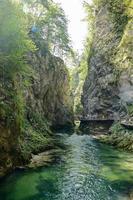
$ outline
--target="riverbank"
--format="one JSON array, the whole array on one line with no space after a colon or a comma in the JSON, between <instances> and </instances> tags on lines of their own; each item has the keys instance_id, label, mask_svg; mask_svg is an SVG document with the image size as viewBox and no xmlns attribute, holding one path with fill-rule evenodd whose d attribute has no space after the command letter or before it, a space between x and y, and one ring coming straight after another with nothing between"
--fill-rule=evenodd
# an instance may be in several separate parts
<instances>
[{"instance_id":1,"label":"riverbank","mask_svg":"<svg viewBox=\"0 0 133 200\"><path fill-rule=\"evenodd\" d=\"M97 137L99 140L105 143L110 144L116 147L117 148L118 148L128 151L133 152L133 130L131 129L129 129L125 127L119 123L116 123L110 128L109 133L110 134L105 135L101 135Z\"/></svg>"}]
</instances>

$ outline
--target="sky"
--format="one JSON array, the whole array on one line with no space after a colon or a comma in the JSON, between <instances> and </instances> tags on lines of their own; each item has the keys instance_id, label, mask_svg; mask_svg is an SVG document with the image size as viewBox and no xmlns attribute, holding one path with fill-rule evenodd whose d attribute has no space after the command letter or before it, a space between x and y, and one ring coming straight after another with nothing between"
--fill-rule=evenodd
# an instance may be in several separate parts
<instances>
[{"instance_id":1,"label":"sky","mask_svg":"<svg viewBox=\"0 0 133 200\"><path fill-rule=\"evenodd\" d=\"M83 45L83 41L85 40L87 33L87 28L88 30L87 24L88 23L82 20L85 18L85 14L84 9L82 5L83 0L54 0L54 2L62 4L61 5L61 6L64 10L67 17L69 21L68 26L68 31L71 38L74 49L77 50L80 54L82 53ZM87 0L88 3L91 3L91 0Z\"/></svg>"}]
</instances>

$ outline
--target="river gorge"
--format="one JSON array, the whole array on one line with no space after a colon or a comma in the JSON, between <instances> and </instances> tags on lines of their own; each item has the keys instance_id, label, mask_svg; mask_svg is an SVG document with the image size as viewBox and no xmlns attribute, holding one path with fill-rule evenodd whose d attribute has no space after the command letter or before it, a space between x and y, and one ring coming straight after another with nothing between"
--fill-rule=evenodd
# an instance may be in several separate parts
<instances>
[{"instance_id":1,"label":"river gorge","mask_svg":"<svg viewBox=\"0 0 133 200\"><path fill-rule=\"evenodd\" d=\"M133 0L73 0L73 1L61 0L59 4L56 0L0 0L0 200L133 200ZM74 37L79 36L84 33L81 24L86 23L87 34L83 41L77 41L76 45L81 42L83 47L82 52L76 49L73 45L69 31L70 25L74 32ZM85 15L78 27L78 31L76 31L77 19L82 11L82 9ZM69 21L69 18L65 12L67 8L72 15L73 26ZM65 8L61 6L68 2ZM72 9L74 2L76 6ZM78 6L81 7L78 13Z\"/></svg>"}]
</instances>

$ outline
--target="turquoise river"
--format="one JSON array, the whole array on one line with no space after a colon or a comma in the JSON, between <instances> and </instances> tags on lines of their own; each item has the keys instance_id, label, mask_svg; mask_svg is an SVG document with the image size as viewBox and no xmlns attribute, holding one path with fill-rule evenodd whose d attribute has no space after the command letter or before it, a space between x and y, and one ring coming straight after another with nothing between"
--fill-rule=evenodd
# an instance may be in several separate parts
<instances>
[{"instance_id":1,"label":"turquoise river","mask_svg":"<svg viewBox=\"0 0 133 200\"><path fill-rule=\"evenodd\" d=\"M123 151L117 150L110 146L103 144L99 142L95 139L90 136L86 135L82 135L71 134L73 135L62 134L61 138L63 138L64 143L67 144L67 148L65 152L62 156L61 161L48 167L42 168L35 170L19 172L15 172L10 175L4 180L1 181L0 186L0 200L127 200L131 199L129 196L130 191L133 192L133 154L128 153Z\"/></svg>"}]
</instances>

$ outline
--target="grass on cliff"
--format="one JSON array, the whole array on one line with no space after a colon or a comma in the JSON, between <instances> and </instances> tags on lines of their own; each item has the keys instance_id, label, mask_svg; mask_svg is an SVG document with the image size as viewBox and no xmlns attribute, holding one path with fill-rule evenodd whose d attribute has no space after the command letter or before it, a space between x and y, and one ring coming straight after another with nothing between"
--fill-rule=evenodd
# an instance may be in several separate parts
<instances>
[{"instance_id":1,"label":"grass on cliff","mask_svg":"<svg viewBox=\"0 0 133 200\"><path fill-rule=\"evenodd\" d=\"M54 144L54 140L46 133L42 132L38 130L38 131L33 128L31 124L27 124L27 127L26 127L24 132L19 141L20 145L22 159L25 161L29 161L29 159L31 156L31 154L37 154L46 150L53 148Z\"/></svg>"},{"instance_id":2,"label":"grass on cliff","mask_svg":"<svg viewBox=\"0 0 133 200\"><path fill-rule=\"evenodd\" d=\"M46 150L48 150L53 148L56 146L54 137L50 130L50 125L47 121L46 119L42 118L40 114L35 112L28 112L28 120L25 120L25 124L23 128L23 133L22 133L19 141L20 145L21 155L24 161L29 161L29 159L31 156L31 154L37 154Z\"/></svg>"},{"instance_id":3,"label":"grass on cliff","mask_svg":"<svg viewBox=\"0 0 133 200\"><path fill-rule=\"evenodd\" d=\"M34 155L38 154L48 150L55 150L59 151L65 148L57 138L57 135L51 132L50 128L50 124L45 118L40 115L42 114L35 112L30 111L32 110L28 110L28 120L25 120L25 124L23 128L23 132L19 140L19 144L21 155L22 160L24 163L24 164L28 163L33 153Z\"/></svg>"}]
</instances>

